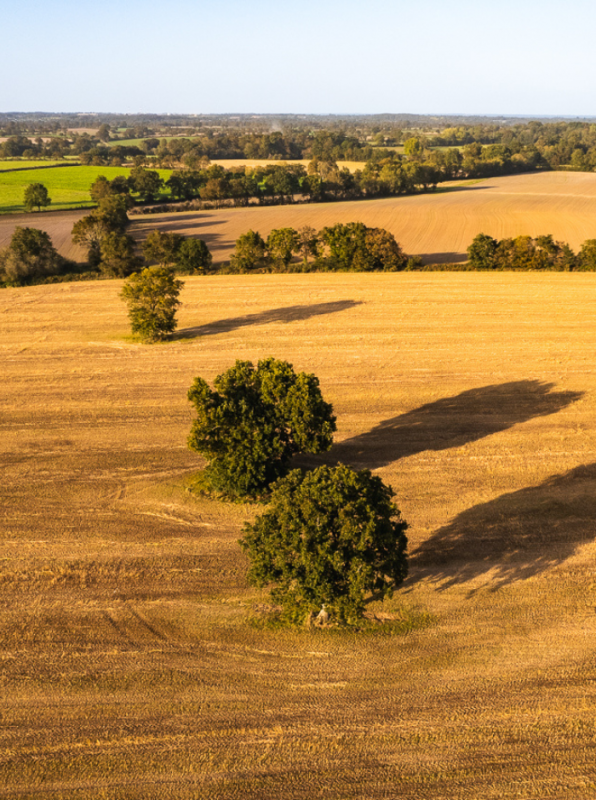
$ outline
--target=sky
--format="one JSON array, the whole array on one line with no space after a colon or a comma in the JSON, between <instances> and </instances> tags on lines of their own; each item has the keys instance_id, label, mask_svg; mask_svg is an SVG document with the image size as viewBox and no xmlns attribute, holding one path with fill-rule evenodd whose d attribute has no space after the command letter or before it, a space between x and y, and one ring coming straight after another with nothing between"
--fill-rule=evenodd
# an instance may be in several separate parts
<instances>
[{"instance_id":1,"label":"sky","mask_svg":"<svg viewBox=\"0 0 596 800\"><path fill-rule=\"evenodd\" d=\"M596 3L589 0L371 0L167 0L21 0L3 7L1 17L3 70L0 79L0 111L155 113L361 114L372 113L453 114L553 116L596 116L596 48L593 43L596 22Z\"/></svg>"}]
</instances>

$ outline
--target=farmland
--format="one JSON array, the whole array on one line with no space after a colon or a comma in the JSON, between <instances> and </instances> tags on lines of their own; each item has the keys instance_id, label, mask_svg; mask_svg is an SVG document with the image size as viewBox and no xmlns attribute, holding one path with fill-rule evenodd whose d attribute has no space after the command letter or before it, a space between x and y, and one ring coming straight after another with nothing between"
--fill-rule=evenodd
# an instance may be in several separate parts
<instances>
[{"instance_id":1,"label":"farmland","mask_svg":"<svg viewBox=\"0 0 596 800\"><path fill-rule=\"evenodd\" d=\"M238 236L251 228L266 236L272 228L290 226L297 228L308 224L317 229L340 222L360 221L370 226L388 229L408 254L420 254L428 263L465 261L467 248L475 236L481 232L500 238L525 234L534 235L550 234L577 249L585 239L596 238L596 173L545 172L456 183L443 187L436 193L394 198L293 206L255 207L158 215L136 218L131 232L142 238L155 227L204 238L217 260L227 260Z\"/></svg>"},{"instance_id":2,"label":"farmland","mask_svg":"<svg viewBox=\"0 0 596 800\"><path fill-rule=\"evenodd\" d=\"M129 175L130 169L124 167L66 166L62 168L36 169L29 171L16 171L0 173L0 213L24 212L23 197L25 189L31 183L38 182L45 185L52 200L52 208L62 210L93 206L89 192L90 186L100 174L111 180L119 175ZM171 170L159 170L160 177L166 179L171 175Z\"/></svg>"},{"instance_id":3,"label":"farmland","mask_svg":"<svg viewBox=\"0 0 596 800\"><path fill-rule=\"evenodd\" d=\"M595 274L408 273L384 275L276 275L186 278L178 337L164 345L143 346L130 341L119 281L6 289L0 294L4 394L0 459L4 467L0 553L0 624L3 692L0 781L7 797L197 798L378 799L574 798L591 796L596 782L594 704L596 459ZM201 461L185 447L192 414L185 393L196 374L210 380L240 357L254 360L272 355L316 374L338 417L337 443L325 459L370 468L392 485L409 528L411 575L393 600L369 610L403 620L409 635L349 634L338 631L278 630L248 623L268 597L245 584L246 562L237 544L243 522L256 514L255 508L193 497L185 488ZM429 197L429 202L465 196L463 192Z\"/></svg>"}]
</instances>

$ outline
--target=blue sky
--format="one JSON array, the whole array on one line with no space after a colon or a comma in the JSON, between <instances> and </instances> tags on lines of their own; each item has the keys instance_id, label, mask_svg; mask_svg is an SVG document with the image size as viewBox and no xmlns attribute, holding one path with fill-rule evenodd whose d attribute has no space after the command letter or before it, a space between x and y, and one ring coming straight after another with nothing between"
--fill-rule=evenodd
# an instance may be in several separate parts
<instances>
[{"instance_id":1,"label":"blue sky","mask_svg":"<svg viewBox=\"0 0 596 800\"><path fill-rule=\"evenodd\" d=\"M342 0L306 0L290 3L285 0L171 0L167 2L151 0L23 0L5 5L1 15L3 74L0 83L0 111L94 111L174 113L440 113L596 116L596 48L593 43L596 20L596 3L579 0L448 0Z\"/></svg>"}]
</instances>

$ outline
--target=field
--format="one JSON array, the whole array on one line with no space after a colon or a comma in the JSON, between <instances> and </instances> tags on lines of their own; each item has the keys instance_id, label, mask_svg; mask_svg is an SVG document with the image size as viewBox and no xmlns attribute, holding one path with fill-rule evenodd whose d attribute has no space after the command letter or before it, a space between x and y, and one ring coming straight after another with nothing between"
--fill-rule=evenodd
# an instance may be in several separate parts
<instances>
[{"instance_id":1,"label":"field","mask_svg":"<svg viewBox=\"0 0 596 800\"><path fill-rule=\"evenodd\" d=\"M272 228L309 225L317 229L340 222L359 221L391 231L407 253L421 255L427 263L466 261L466 249L480 231L498 238L527 234L532 235L550 234L577 249L585 239L596 238L596 173L545 172L456 183L442 187L435 193L387 199L290 206L253 207L215 211L178 213L136 218L132 231L142 239L150 229L157 227L203 238L212 250L216 260L227 260L238 236L251 228L266 236Z\"/></svg>"},{"instance_id":2,"label":"field","mask_svg":"<svg viewBox=\"0 0 596 800\"><path fill-rule=\"evenodd\" d=\"M90 186L100 174L111 180L118 175L129 175L130 168L120 167L90 166L75 166L58 169L54 168L0 173L0 213L16 213L24 211L23 200L25 188L31 183L38 182L45 185L52 200L51 209L62 210L93 206L89 192ZM161 177L166 179L171 175L171 170L158 170Z\"/></svg>"},{"instance_id":3,"label":"field","mask_svg":"<svg viewBox=\"0 0 596 800\"><path fill-rule=\"evenodd\" d=\"M0 171L6 171L23 170L29 168L42 168L54 165L64 165L66 161L62 160L14 160L0 160Z\"/></svg>"},{"instance_id":4,"label":"field","mask_svg":"<svg viewBox=\"0 0 596 800\"><path fill-rule=\"evenodd\" d=\"M147 347L130 341L119 281L6 289L0 292L1 351L4 392L0 454L3 470L0 596L2 711L0 781L5 798L213 800L387 800L570 799L593 797L596 787L596 582L594 577L596 496L596 274L406 273L389 275L228 276L186 279L176 339ZM403 621L403 635L349 634L334 630L276 630L251 623L267 595L246 586L246 562L237 544L243 522L257 513L255 507L195 498L185 488L202 461L185 447L192 416L185 393L196 374L210 380L238 358L255 360L272 355L316 374L338 417L337 443L325 459L370 468L392 485L409 528L410 577L392 601L368 609Z\"/></svg>"}]
</instances>

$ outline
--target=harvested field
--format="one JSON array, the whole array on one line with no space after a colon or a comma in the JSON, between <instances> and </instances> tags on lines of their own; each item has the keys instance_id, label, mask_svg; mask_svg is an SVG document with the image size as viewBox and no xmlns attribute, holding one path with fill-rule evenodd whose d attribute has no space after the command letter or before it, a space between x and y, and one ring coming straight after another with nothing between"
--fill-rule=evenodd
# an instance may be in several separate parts
<instances>
[{"instance_id":1,"label":"harvested field","mask_svg":"<svg viewBox=\"0 0 596 800\"><path fill-rule=\"evenodd\" d=\"M427 263L466 261L466 250L475 236L481 232L500 238L524 234L533 235L552 234L577 249L585 239L596 238L596 173L544 172L472 181L446 186L436 193L385 199L291 206L256 207L156 215L135 222L133 230L140 239L155 227L204 238L219 262L228 259L237 237L252 228L265 236L276 227L310 225L317 229L340 222L359 221L391 231L408 254L420 254Z\"/></svg>"},{"instance_id":2,"label":"harvested field","mask_svg":"<svg viewBox=\"0 0 596 800\"><path fill-rule=\"evenodd\" d=\"M8 245L16 227L28 227L37 228L45 231L50 235L53 244L62 255L73 260L83 262L87 256L85 249L72 243L71 236L72 227L76 221L89 212L83 208L75 211L39 212L4 215L0 215L0 249Z\"/></svg>"},{"instance_id":3,"label":"harvested field","mask_svg":"<svg viewBox=\"0 0 596 800\"><path fill-rule=\"evenodd\" d=\"M288 160L260 159L212 159L211 163L220 165L227 169L239 167L255 167L277 165L292 165L299 164L307 168L311 159ZM353 172L357 170L361 170L365 167L365 162L347 161L337 161L338 168L346 168Z\"/></svg>"},{"instance_id":4,"label":"harvested field","mask_svg":"<svg viewBox=\"0 0 596 800\"><path fill-rule=\"evenodd\" d=\"M596 274L405 273L389 275L277 275L186 278L176 340L151 347L130 342L119 281L6 289L0 292L1 353L4 390L0 457L3 467L0 551L0 624L3 696L0 759L0 782L5 797L208 800L357 800L475 800L479 798L570 799L591 797L596 783L594 718L596 635L596 369L594 365ZM211 379L239 358L258 359L272 354L317 375L338 416L337 444L326 458L372 469L393 486L410 529L411 577L391 601L370 608L414 623L410 635L354 635L332 630L254 628L245 619L267 596L246 586L246 562L235 541L256 508L192 497L184 486L201 462L185 445L192 417L185 393L196 374Z\"/></svg>"}]
</instances>

